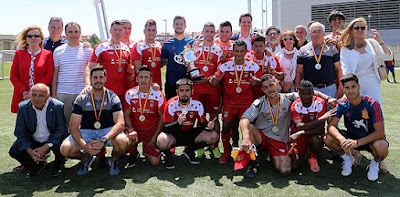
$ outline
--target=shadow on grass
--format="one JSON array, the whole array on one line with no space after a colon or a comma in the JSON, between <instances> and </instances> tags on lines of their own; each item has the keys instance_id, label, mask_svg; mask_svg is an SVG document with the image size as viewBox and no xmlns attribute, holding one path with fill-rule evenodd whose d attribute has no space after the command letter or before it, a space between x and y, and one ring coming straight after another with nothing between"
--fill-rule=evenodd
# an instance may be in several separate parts
<instances>
[{"instance_id":1,"label":"shadow on grass","mask_svg":"<svg viewBox=\"0 0 400 197\"><path fill-rule=\"evenodd\" d=\"M324 149L322 156L318 159L321 169L320 173L312 173L309 169L309 165L305 164L301 169L288 176L282 176L273 166L272 162L266 160L266 152L261 152L259 157L260 167L258 175L253 179L247 179L243 176L246 170L233 171L233 160L221 166L216 159L209 159L201 158L201 165L192 165L179 151L174 157L176 168L172 170L165 169L164 165L152 166L146 161L139 159L135 168L123 169L128 159L120 159L120 174L116 176L110 176L107 168L99 168L97 160L92 166L92 170L87 175L77 176L78 165L76 160L69 160L63 174L57 177L51 177L51 166L47 167L39 176L29 180L25 179L25 174L7 172L0 175L0 191L0 195L31 196L43 191L43 195L70 194L76 196L93 196L97 194L107 195L112 192L138 195L147 190L151 190L152 194L167 194L162 192L174 190L170 188L178 187L177 192L185 192L187 188L196 187L203 195L219 190L233 187L256 189L260 187L270 186L277 189L304 189L310 186L321 191L327 191L333 189L339 189L351 195L360 196L375 196L388 195L397 196L400 191L398 185L399 179L389 172L381 175L378 181L372 182L367 180L365 168L370 162L364 155L361 165L353 168L353 173L348 177L342 177L340 173L341 169L340 161L333 162L328 151ZM210 186L210 192L206 188Z\"/></svg>"}]
</instances>

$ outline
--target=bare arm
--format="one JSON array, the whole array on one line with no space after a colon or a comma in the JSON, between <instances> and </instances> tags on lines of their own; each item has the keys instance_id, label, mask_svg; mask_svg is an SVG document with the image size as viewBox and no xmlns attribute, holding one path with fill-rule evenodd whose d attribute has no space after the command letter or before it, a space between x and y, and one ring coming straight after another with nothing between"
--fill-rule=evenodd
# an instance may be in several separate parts
<instances>
[{"instance_id":1,"label":"bare arm","mask_svg":"<svg viewBox=\"0 0 400 197\"><path fill-rule=\"evenodd\" d=\"M358 146L359 146L363 145L368 144L377 140L383 139L385 135L384 128L384 122L380 122L378 123L374 123L374 125L375 131L370 134L369 135L362 138L358 139Z\"/></svg>"},{"instance_id":2,"label":"bare arm","mask_svg":"<svg viewBox=\"0 0 400 197\"><path fill-rule=\"evenodd\" d=\"M300 82L304 77L303 68L303 64L297 64L296 72L295 81L295 87L298 88L299 88L300 84Z\"/></svg>"},{"instance_id":3,"label":"bare arm","mask_svg":"<svg viewBox=\"0 0 400 197\"><path fill-rule=\"evenodd\" d=\"M108 140L109 140L113 138L118 134L124 130L125 126L124 118L124 114L122 110L120 111L113 112L113 119L115 124L111 129L105 136L107 139Z\"/></svg>"},{"instance_id":4,"label":"bare arm","mask_svg":"<svg viewBox=\"0 0 400 197\"><path fill-rule=\"evenodd\" d=\"M57 98L56 95L57 90L58 76L59 70L59 66L54 66L53 78L51 84L51 95L53 98Z\"/></svg>"},{"instance_id":5,"label":"bare arm","mask_svg":"<svg viewBox=\"0 0 400 197\"><path fill-rule=\"evenodd\" d=\"M250 120L247 118L242 118L239 123L243 138L242 145L244 150L247 150L252 144L250 136Z\"/></svg>"},{"instance_id":6,"label":"bare arm","mask_svg":"<svg viewBox=\"0 0 400 197\"><path fill-rule=\"evenodd\" d=\"M332 117L332 118L328 125L328 133L340 142L341 145L345 140L346 142L346 138L341 134L340 133L337 128L336 126L337 126L340 120L340 119L336 117Z\"/></svg>"},{"instance_id":7,"label":"bare arm","mask_svg":"<svg viewBox=\"0 0 400 197\"><path fill-rule=\"evenodd\" d=\"M85 69L85 86L89 86L90 84L90 70L98 64L94 62L89 62Z\"/></svg>"}]
</instances>

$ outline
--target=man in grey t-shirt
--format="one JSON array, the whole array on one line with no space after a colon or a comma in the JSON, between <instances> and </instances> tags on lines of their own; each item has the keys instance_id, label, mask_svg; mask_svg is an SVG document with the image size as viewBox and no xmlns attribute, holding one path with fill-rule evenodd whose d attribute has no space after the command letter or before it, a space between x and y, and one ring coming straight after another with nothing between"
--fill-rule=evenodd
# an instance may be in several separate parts
<instances>
[{"instance_id":1,"label":"man in grey t-shirt","mask_svg":"<svg viewBox=\"0 0 400 197\"><path fill-rule=\"evenodd\" d=\"M288 139L290 119L290 104L299 97L297 93L280 94L278 90L278 80L273 75L267 74L260 78L262 91L267 95L255 100L243 115L240 121L240 126L243 136L242 147L246 152L252 144L256 145L257 150L261 150L266 149L269 153L275 166L275 168L285 175L290 174L292 168L287 145ZM250 166L246 174L247 178L252 178L256 175L258 167L257 161L251 161ZM319 92L314 92L319 96L326 100L331 98Z\"/></svg>"}]
</instances>

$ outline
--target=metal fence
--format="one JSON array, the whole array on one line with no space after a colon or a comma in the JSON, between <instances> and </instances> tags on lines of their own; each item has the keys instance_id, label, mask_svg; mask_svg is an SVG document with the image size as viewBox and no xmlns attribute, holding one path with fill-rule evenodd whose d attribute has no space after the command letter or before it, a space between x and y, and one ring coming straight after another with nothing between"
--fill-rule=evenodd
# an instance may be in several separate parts
<instances>
[{"instance_id":1,"label":"metal fence","mask_svg":"<svg viewBox=\"0 0 400 197\"><path fill-rule=\"evenodd\" d=\"M0 54L1 66L1 76L0 80L9 79L9 77L5 77L5 64L6 62L10 62L11 63L14 57L16 50L2 50ZM9 71L8 68L7 71Z\"/></svg>"}]
</instances>

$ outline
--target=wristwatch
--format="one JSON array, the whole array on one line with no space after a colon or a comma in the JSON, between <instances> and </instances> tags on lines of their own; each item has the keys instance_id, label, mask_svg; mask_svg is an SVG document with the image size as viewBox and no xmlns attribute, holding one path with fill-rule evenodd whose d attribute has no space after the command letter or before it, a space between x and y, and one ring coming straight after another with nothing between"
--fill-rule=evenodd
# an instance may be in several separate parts
<instances>
[{"instance_id":1,"label":"wristwatch","mask_svg":"<svg viewBox=\"0 0 400 197\"><path fill-rule=\"evenodd\" d=\"M102 136L100 140L105 144L106 144L108 140L107 139L104 135L103 138Z\"/></svg>"},{"instance_id":2,"label":"wristwatch","mask_svg":"<svg viewBox=\"0 0 400 197\"><path fill-rule=\"evenodd\" d=\"M47 143L48 147L51 148L53 147L53 143Z\"/></svg>"}]
</instances>

